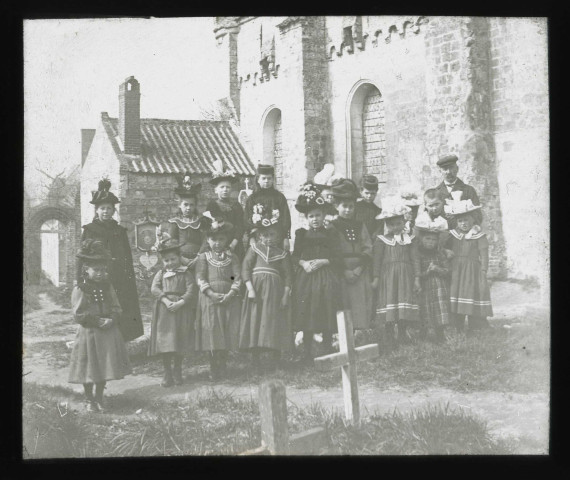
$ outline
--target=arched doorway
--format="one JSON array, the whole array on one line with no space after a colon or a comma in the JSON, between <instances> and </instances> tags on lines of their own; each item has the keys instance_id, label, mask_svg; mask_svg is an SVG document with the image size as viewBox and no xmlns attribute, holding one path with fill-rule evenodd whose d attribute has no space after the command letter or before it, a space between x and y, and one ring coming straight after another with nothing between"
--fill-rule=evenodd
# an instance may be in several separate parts
<instances>
[{"instance_id":1,"label":"arched doorway","mask_svg":"<svg viewBox=\"0 0 570 480\"><path fill-rule=\"evenodd\" d=\"M371 174L376 176L381 183L386 182L386 151L384 121L384 108L382 96L378 88L370 81L362 80L355 85L349 95L347 107L347 170L348 176L358 183L364 174Z\"/></svg>"},{"instance_id":2,"label":"arched doorway","mask_svg":"<svg viewBox=\"0 0 570 480\"><path fill-rule=\"evenodd\" d=\"M76 213L70 208L64 208L41 205L33 209L25 226L23 267L24 271L24 282L36 284L41 282L42 274L56 286L63 285L72 286L75 278L75 256L77 249L79 226L79 220Z\"/></svg>"},{"instance_id":3,"label":"arched doorway","mask_svg":"<svg viewBox=\"0 0 570 480\"><path fill-rule=\"evenodd\" d=\"M275 107L271 107L267 110L263 123L263 163L275 166L275 186L278 190L282 190L283 184L283 162L282 139L282 133L281 110Z\"/></svg>"}]
</instances>

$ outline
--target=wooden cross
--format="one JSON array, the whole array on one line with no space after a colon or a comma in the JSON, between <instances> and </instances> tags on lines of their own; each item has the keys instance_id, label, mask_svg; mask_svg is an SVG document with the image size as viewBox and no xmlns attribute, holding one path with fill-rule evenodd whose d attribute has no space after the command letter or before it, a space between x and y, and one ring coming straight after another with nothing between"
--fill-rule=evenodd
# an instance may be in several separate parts
<instances>
[{"instance_id":1,"label":"wooden cross","mask_svg":"<svg viewBox=\"0 0 570 480\"><path fill-rule=\"evenodd\" d=\"M360 411L357 380L357 362L379 357L379 348L378 344L371 344L355 348L354 345L353 326L350 311L337 311L337 321L339 341L339 353L337 353L315 358L315 368L322 371L337 367L341 367L342 371L344 406L346 419L356 425L360 425Z\"/></svg>"},{"instance_id":2,"label":"wooden cross","mask_svg":"<svg viewBox=\"0 0 570 480\"><path fill-rule=\"evenodd\" d=\"M261 421L261 432L262 446L242 453L239 455L282 455L295 454L300 455L316 451L325 443L326 433L324 427L318 427L290 436L288 432L286 397L285 385L280 380L270 380L261 384L259 388L259 402Z\"/></svg>"}]
</instances>

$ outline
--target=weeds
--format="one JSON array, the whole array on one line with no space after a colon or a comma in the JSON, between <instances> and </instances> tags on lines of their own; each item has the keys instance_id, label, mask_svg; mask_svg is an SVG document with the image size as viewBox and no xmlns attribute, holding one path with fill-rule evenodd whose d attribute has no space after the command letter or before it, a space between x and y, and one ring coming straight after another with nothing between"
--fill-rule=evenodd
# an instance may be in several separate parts
<instances>
[{"instance_id":1,"label":"weeds","mask_svg":"<svg viewBox=\"0 0 570 480\"><path fill-rule=\"evenodd\" d=\"M57 397L62 391L45 387L27 386L24 398L23 423L25 454L27 458L66 457L163 456L198 455L233 455L261 445L259 413L257 404L251 400L242 400L211 390L192 403L157 403L147 406L145 415L119 417L102 414L85 414L69 409L63 417L57 407ZM512 440L497 440L489 435L486 423L459 410L451 410L448 406L434 405L404 414L397 412L366 417L359 429L346 424L340 412L326 409L316 403L306 408L290 407L288 418L290 434L318 426L325 426L327 433L327 443L318 454L382 455L467 454L512 454L518 445Z\"/></svg>"}]
</instances>

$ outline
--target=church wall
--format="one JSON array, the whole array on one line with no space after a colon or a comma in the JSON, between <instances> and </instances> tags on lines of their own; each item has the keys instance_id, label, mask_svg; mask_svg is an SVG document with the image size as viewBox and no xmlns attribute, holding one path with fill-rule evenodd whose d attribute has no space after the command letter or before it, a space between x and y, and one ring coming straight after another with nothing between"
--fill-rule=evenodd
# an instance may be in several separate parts
<instances>
[{"instance_id":1,"label":"church wall","mask_svg":"<svg viewBox=\"0 0 570 480\"><path fill-rule=\"evenodd\" d=\"M269 80L260 81L259 48L259 33L262 23L269 20L258 18L241 25L238 41L238 80L240 84L240 132L255 165L262 161L263 155L263 123L271 108L275 107L281 109L281 135L284 164L283 192L288 200L292 216L293 230L299 225L300 219L294 207L294 202L298 194L298 188L307 178L305 143L305 111L303 73L302 27L300 23L295 23L282 30L275 26L285 18L275 17L272 24L265 23L263 29L264 35L275 35L275 64L277 68L277 77L270 74ZM273 31L268 27L273 24Z\"/></svg>"},{"instance_id":2,"label":"church wall","mask_svg":"<svg viewBox=\"0 0 570 480\"><path fill-rule=\"evenodd\" d=\"M501 18L490 18L490 49L492 84L494 132L505 242L507 247L507 268L511 277L521 279L536 278L542 285L546 295L549 288L549 113L548 95L547 28L546 19Z\"/></svg>"},{"instance_id":3,"label":"church wall","mask_svg":"<svg viewBox=\"0 0 570 480\"><path fill-rule=\"evenodd\" d=\"M459 156L459 177L478 191L484 210L484 227L490 242L490 277L548 278L542 255L534 254L536 244L548 252L548 192L548 117L546 63L546 23L540 20L470 17L338 17L309 18L304 21L275 19L274 26L283 21L275 40L277 77L261 84L254 74L259 42L259 18L242 24L238 40L238 59L240 83L241 130L256 160L260 160L262 151L261 120L271 104L281 109L284 154L286 159L285 195L293 200L296 185L313 176L325 162L334 162L338 174L347 175L350 158L350 103L360 84L371 83L381 93L383 115L373 118L381 129L378 140L385 164L379 197L395 196L402 187L412 184L420 192L441 182L441 174L436 164L439 156L452 152ZM530 224L538 215L543 219L538 229ZM520 230L533 232L521 241Z\"/></svg>"},{"instance_id":4,"label":"church wall","mask_svg":"<svg viewBox=\"0 0 570 480\"><path fill-rule=\"evenodd\" d=\"M390 26L399 21L402 25L403 19L388 17L382 24L379 17L363 17L363 31L370 34L363 42L363 49L355 45L353 54L345 48L339 57L342 27L342 17L327 17L327 29L329 61L328 65L331 97L330 101L333 157L336 170L346 176L350 150L349 111L352 95L359 83L371 83L379 90L382 98L384 114L385 162L385 183L380 184L380 196L395 195L403 185L415 180L417 184L430 182L432 177L425 178L422 170L426 156L425 145L427 120L426 113L426 100L425 47L422 26L417 34L408 29L402 39L397 32L388 33ZM375 39L374 31L384 31Z\"/></svg>"}]
</instances>

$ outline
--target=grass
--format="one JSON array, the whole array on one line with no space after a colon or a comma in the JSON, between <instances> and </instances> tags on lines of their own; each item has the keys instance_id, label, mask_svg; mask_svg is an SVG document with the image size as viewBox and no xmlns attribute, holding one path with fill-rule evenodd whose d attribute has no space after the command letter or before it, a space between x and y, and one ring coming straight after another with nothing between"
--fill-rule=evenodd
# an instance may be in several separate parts
<instances>
[{"instance_id":1,"label":"grass","mask_svg":"<svg viewBox=\"0 0 570 480\"><path fill-rule=\"evenodd\" d=\"M258 447L261 441L258 405L254 401L237 399L228 394L220 394L213 390L198 398L191 404L186 402L168 403L157 402L146 405L144 414L119 416L108 414L91 414L62 407L61 398L67 390L26 384L24 388L23 419L24 458L72 458L124 456L231 455ZM326 426L327 440L317 454L383 455L464 454L512 454L518 446L514 440L497 440L490 436L486 423L463 412L436 405L405 414L395 413L368 416L359 428L347 425L339 413L314 404L307 408L289 407L288 419L290 434L318 426Z\"/></svg>"},{"instance_id":2,"label":"grass","mask_svg":"<svg viewBox=\"0 0 570 480\"><path fill-rule=\"evenodd\" d=\"M438 345L428 342L418 342L389 353L383 352L379 358L361 363L357 368L361 384L375 385L381 388L399 387L418 391L428 388L445 388L461 392L491 391L524 393L545 392L549 391L549 334L546 328L535 326L508 330L500 327L495 327L472 338L460 337L451 333L445 345ZM280 379L287 385L299 388L337 388L340 384L340 370L321 372L301 364L302 345L293 352L283 355L280 370L265 375L269 378ZM230 353L227 378L223 382L232 385L240 385L257 379L251 370L249 353ZM206 353L188 355L184 360L183 369L192 380L206 379L208 371L208 359ZM136 374L162 375L162 366L158 360L141 355L131 359ZM358 336L358 345L378 342L373 332L368 331Z\"/></svg>"},{"instance_id":3,"label":"grass","mask_svg":"<svg viewBox=\"0 0 570 480\"><path fill-rule=\"evenodd\" d=\"M550 336L547 323L536 323L508 329L498 325L471 338L460 337L450 332L448 340L443 346L427 342L418 342L414 345L403 347L394 352L382 354L379 358L359 364L359 380L364 384L376 385L382 388L399 387L416 390L432 387L446 388L461 392L486 391L528 393L549 391L549 342ZM269 376L283 380L288 385L300 388L325 388L337 387L341 381L339 371L319 372L300 364L302 347L291 353L283 355L283 368ZM28 334L55 336L68 334L71 319L59 314L57 321L38 319L26 327ZM250 356L244 352L230 355L228 383L237 385L255 378L250 369ZM25 289L25 308L32 310L38 306L37 295L43 291L64 308L69 299L65 288L57 288L50 285L34 286ZM184 359L184 369L192 377L199 379L207 376L208 360L206 354L193 354ZM132 358L135 373L160 376L162 369L159 360L140 355ZM63 343L56 345L51 342L42 346L53 350L52 364L58 366L64 365L70 356ZM359 345L378 342L376 333L372 330L357 333L356 340Z\"/></svg>"}]
</instances>

